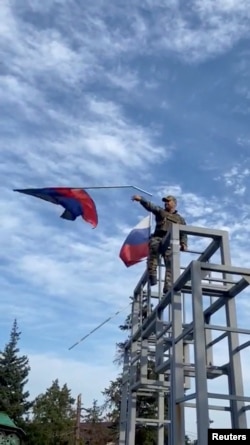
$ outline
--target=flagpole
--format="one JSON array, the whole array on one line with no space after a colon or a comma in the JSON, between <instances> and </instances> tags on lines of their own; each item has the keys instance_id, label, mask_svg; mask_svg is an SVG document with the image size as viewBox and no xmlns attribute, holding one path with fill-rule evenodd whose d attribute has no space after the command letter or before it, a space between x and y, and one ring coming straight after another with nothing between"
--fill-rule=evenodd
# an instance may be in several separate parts
<instances>
[{"instance_id":1,"label":"flagpole","mask_svg":"<svg viewBox=\"0 0 250 445\"><path fill-rule=\"evenodd\" d=\"M113 186L96 186L78 187L69 187L72 189L80 189L80 188L85 190L96 189L120 189L131 188L139 191L147 195L152 196L154 195L145 190L133 185L115 185ZM58 188L66 188L64 187L55 187Z\"/></svg>"}]
</instances>

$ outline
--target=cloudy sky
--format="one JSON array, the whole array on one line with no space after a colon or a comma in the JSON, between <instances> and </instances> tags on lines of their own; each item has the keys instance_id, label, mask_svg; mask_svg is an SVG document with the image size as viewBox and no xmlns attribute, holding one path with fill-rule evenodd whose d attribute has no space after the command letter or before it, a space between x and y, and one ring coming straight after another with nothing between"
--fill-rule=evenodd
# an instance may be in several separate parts
<instances>
[{"instance_id":1,"label":"cloudy sky","mask_svg":"<svg viewBox=\"0 0 250 445\"><path fill-rule=\"evenodd\" d=\"M126 316L125 312L94 334L83 343L69 352L68 347L115 312L129 304L129 298L144 269L144 264L127 269L117 256L128 231L146 214L139 205L130 201L132 190L93 190L91 194L98 208L99 226L94 230L80 219L72 223L59 218L62 209L34 198L13 193L12 188L55 186L83 187L133 184L152 193L154 202L159 203L163 192L175 192L179 202L179 210L191 225L228 229L230 233L232 257L235 265L249 267L250 203L248 192L250 167L250 49L250 0L98 0L67 0L6 0L0 2L0 110L1 232L0 282L1 286L0 346L4 346L15 316L22 332L22 350L29 355L31 364L30 391L33 396L45 390L54 378L67 383L75 396L81 392L86 406L95 398L101 400L101 391L119 371L113 364L116 342L123 338L117 327ZM241 322L247 324L250 314L250 305L246 297L239 302ZM217 426L224 426L228 422L218 415Z\"/></svg>"}]
</instances>

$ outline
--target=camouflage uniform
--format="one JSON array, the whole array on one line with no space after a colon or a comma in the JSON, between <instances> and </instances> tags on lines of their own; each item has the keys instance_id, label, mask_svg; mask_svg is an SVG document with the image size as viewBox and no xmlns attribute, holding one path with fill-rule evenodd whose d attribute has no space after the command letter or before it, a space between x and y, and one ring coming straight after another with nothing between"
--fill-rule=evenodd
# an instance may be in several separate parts
<instances>
[{"instance_id":1,"label":"camouflage uniform","mask_svg":"<svg viewBox=\"0 0 250 445\"><path fill-rule=\"evenodd\" d=\"M148 270L149 280L151 285L155 285L157 281L157 270L158 260L160 253L162 240L171 227L171 223L177 223L183 225L187 225L185 220L175 209L175 213L171 213L161 207L155 205L141 198L140 204L147 210L155 215L156 225L154 233L150 236L149 245ZM167 291L171 285L172 280L171 263L171 250L169 247L164 254L163 257L166 270L165 273L165 280L163 292L167 292ZM187 236L184 234L180 234L180 244L187 246Z\"/></svg>"}]
</instances>

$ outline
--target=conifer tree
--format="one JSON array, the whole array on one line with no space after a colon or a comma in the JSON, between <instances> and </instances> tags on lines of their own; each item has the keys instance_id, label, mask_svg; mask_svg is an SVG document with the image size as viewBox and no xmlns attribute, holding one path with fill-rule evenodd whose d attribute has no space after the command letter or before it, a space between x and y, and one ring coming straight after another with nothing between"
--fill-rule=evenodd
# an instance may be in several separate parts
<instances>
[{"instance_id":1,"label":"conifer tree","mask_svg":"<svg viewBox=\"0 0 250 445\"><path fill-rule=\"evenodd\" d=\"M106 424L105 420L103 416L103 407L98 406L97 400L94 400L91 408L87 409L83 417L83 423L85 426L84 439L86 444L91 445L105 445L112 440L113 432L109 430Z\"/></svg>"},{"instance_id":2,"label":"conifer tree","mask_svg":"<svg viewBox=\"0 0 250 445\"><path fill-rule=\"evenodd\" d=\"M32 406L32 404L29 400L29 392L25 390L25 387L28 382L28 377L30 369L28 357L24 355L19 355L20 351L18 345L21 333L18 329L17 321L15 319L13 325L10 335L10 339L1 352L0 350L0 411L4 411L9 415L12 420L21 426L23 422L24 417Z\"/></svg>"},{"instance_id":3,"label":"conifer tree","mask_svg":"<svg viewBox=\"0 0 250 445\"><path fill-rule=\"evenodd\" d=\"M55 445L73 445L75 436L76 414L74 407L74 400L71 396L71 392L65 383L61 388L57 378L46 391L45 393L40 395L35 399L33 407L33 420L27 425L28 429L29 443L31 445Z\"/></svg>"}]
</instances>

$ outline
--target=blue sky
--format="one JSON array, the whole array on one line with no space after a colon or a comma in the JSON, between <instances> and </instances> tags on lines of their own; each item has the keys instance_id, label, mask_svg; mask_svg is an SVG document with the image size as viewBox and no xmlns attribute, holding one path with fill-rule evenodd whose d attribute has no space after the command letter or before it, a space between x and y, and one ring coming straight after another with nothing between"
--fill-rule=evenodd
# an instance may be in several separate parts
<instances>
[{"instance_id":1,"label":"blue sky","mask_svg":"<svg viewBox=\"0 0 250 445\"><path fill-rule=\"evenodd\" d=\"M31 365L30 388L33 396L46 389L54 378L67 383L75 395L81 391L86 405L94 398L100 399L100 392L119 371L112 363L115 352L115 343L123 338L117 327L127 313L121 315L72 351L67 351L69 346L117 310L127 305L131 294L144 269L144 264L126 269L117 256L128 231L146 214L141 207L130 202L131 190L94 190L91 194L97 205L99 216L99 227L94 230L79 219L74 224L60 219L61 209L36 199L13 193L12 188L133 184L152 193L154 202L159 202L163 193L176 193L180 209L189 224L229 229L234 265L249 266L250 203L248 193L250 166L250 52L249 48L250 0L135 0L85 1L39 0L7 1L0 3L0 87L1 217L1 318L1 345L7 340L13 318L17 317L22 334L22 349L29 354ZM249 320L250 306L247 297L241 299L239 310L242 322Z\"/></svg>"}]
</instances>

